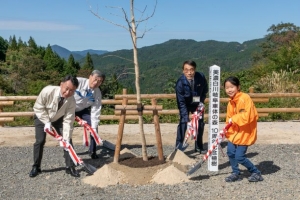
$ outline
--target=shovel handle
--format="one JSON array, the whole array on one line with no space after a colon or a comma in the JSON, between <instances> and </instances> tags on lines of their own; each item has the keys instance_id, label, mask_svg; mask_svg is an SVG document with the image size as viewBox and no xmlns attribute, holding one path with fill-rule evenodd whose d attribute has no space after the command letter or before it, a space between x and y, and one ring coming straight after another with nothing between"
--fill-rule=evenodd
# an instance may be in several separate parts
<instances>
[{"instance_id":1,"label":"shovel handle","mask_svg":"<svg viewBox=\"0 0 300 200\"><path fill-rule=\"evenodd\" d=\"M228 131L227 130L232 126L232 123L228 123L224 128L224 130Z\"/></svg>"}]
</instances>

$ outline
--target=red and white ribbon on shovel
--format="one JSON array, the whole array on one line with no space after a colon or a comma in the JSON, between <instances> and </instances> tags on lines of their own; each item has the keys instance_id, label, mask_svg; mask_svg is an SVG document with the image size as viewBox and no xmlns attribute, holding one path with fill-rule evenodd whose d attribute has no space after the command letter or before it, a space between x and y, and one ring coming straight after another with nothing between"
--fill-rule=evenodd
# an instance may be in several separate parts
<instances>
[{"instance_id":1,"label":"red and white ribbon on shovel","mask_svg":"<svg viewBox=\"0 0 300 200\"><path fill-rule=\"evenodd\" d=\"M51 131L48 129L46 129L46 132L53 137L58 141L60 142L60 146L64 148L67 152L68 151L71 158L75 165L80 164L78 165L82 165L83 163L82 159L78 157L78 156L72 146L68 141L64 140L62 136L58 134L56 130L52 126L52 131Z\"/></svg>"},{"instance_id":2,"label":"red and white ribbon on shovel","mask_svg":"<svg viewBox=\"0 0 300 200\"><path fill-rule=\"evenodd\" d=\"M229 123L223 128L224 129L220 131L216 139L212 145L211 147L203 158L204 161L207 160L207 159L212 153L215 148L222 142L225 137L225 135L227 131L230 127L232 124L233 123Z\"/></svg>"},{"instance_id":3,"label":"red and white ribbon on shovel","mask_svg":"<svg viewBox=\"0 0 300 200\"><path fill-rule=\"evenodd\" d=\"M95 140L96 144L99 145L103 145L103 141L100 137L88 123L80 118L81 117L76 116L75 119L75 120L79 125L84 127L83 141L83 145L85 146L89 146L88 133L89 131L90 133Z\"/></svg>"},{"instance_id":4,"label":"red and white ribbon on shovel","mask_svg":"<svg viewBox=\"0 0 300 200\"><path fill-rule=\"evenodd\" d=\"M216 139L210 148L207 152L203 157L202 160L199 161L193 166L191 168L187 173L187 175L190 175L199 169L201 166L208 158L212 153L217 146L222 142L224 138L226 133L232 124L233 123L228 123L219 133Z\"/></svg>"},{"instance_id":5,"label":"red and white ribbon on shovel","mask_svg":"<svg viewBox=\"0 0 300 200\"><path fill-rule=\"evenodd\" d=\"M187 125L188 127L188 131L185 137L183 145L183 148L187 146L187 141L189 137L190 137L195 140L197 139L198 127L198 120L202 118L204 110L204 104L200 102L195 112L192 114L192 118L190 122L189 121Z\"/></svg>"},{"instance_id":6,"label":"red and white ribbon on shovel","mask_svg":"<svg viewBox=\"0 0 300 200\"><path fill-rule=\"evenodd\" d=\"M46 132L56 139L56 140L60 142L60 146L64 148L69 154L72 160L77 167L78 164L83 166L86 172L91 175L95 173L97 169L93 166L89 164L82 162L84 161L80 158L78 156L72 146L68 141L64 140L62 136L58 134L56 130L52 126L52 131L51 131L48 129L46 129Z\"/></svg>"}]
</instances>

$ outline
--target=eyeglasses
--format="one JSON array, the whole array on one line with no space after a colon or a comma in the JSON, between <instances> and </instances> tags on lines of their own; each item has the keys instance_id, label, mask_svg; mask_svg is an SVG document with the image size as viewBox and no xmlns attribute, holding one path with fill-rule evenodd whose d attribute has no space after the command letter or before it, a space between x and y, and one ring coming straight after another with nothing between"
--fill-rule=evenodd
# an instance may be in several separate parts
<instances>
[{"instance_id":1,"label":"eyeglasses","mask_svg":"<svg viewBox=\"0 0 300 200\"><path fill-rule=\"evenodd\" d=\"M92 81L95 82L99 83L103 83L103 78L101 77L93 77Z\"/></svg>"},{"instance_id":2,"label":"eyeglasses","mask_svg":"<svg viewBox=\"0 0 300 200\"><path fill-rule=\"evenodd\" d=\"M195 69L191 68L193 69L184 69L183 71L186 73L191 72L195 72Z\"/></svg>"}]
</instances>

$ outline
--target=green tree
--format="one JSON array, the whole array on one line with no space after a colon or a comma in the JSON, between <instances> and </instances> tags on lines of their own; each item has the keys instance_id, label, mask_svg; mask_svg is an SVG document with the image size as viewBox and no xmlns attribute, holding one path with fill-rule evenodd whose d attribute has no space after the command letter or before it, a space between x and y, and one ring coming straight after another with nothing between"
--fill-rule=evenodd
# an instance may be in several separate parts
<instances>
[{"instance_id":1,"label":"green tree","mask_svg":"<svg viewBox=\"0 0 300 200\"><path fill-rule=\"evenodd\" d=\"M22 37L19 37L17 45L18 45L18 49L22 48L27 46L26 42L22 42L24 41L20 38Z\"/></svg>"},{"instance_id":2,"label":"green tree","mask_svg":"<svg viewBox=\"0 0 300 200\"><path fill-rule=\"evenodd\" d=\"M15 35L14 36L9 38L9 48L12 50L18 50L18 45Z\"/></svg>"},{"instance_id":3,"label":"green tree","mask_svg":"<svg viewBox=\"0 0 300 200\"><path fill-rule=\"evenodd\" d=\"M80 68L80 66L78 62L76 62L72 54L71 54L68 59L67 66L64 72L65 75L69 74L72 75L76 75L78 71Z\"/></svg>"},{"instance_id":4,"label":"green tree","mask_svg":"<svg viewBox=\"0 0 300 200\"><path fill-rule=\"evenodd\" d=\"M256 60L264 58L271 59L276 56L277 52L284 46L288 45L294 41L299 35L300 28L292 23L281 23L276 25L272 25L267 31L268 31L268 33L265 37L266 41L261 44L262 50L261 54L260 55Z\"/></svg>"},{"instance_id":5,"label":"green tree","mask_svg":"<svg viewBox=\"0 0 300 200\"><path fill-rule=\"evenodd\" d=\"M170 94L175 93L175 89L176 81L175 79L169 79L167 83L164 87L163 92L164 90L164 93Z\"/></svg>"},{"instance_id":6,"label":"green tree","mask_svg":"<svg viewBox=\"0 0 300 200\"><path fill-rule=\"evenodd\" d=\"M282 47L278 48L278 51L275 56L272 57L271 60L273 62L274 68L276 71L279 71L283 69L287 69L293 71L299 70L300 68L300 34L298 34L298 37L294 39L287 45L283 45Z\"/></svg>"},{"instance_id":7,"label":"green tree","mask_svg":"<svg viewBox=\"0 0 300 200\"><path fill-rule=\"evenodd\" d=\"M29 59L30 55L26 52L26 48L20 48L20 49L16 51L17 50L8 49L6 62L1 65L1 71L5 74L7 81L10 85L10 86L13 90L14 93L24 93L24 91L27 81L26 81L28 73L30 73L30 68L28 67L28 63L33 63L25 60Z\"/></svg>"},{"instance_id":8,"label":"green tree","mask_svg":"<svg viewBox=\"0 0 300 200\"><path fill-rule=\"evenodd\" d=\"M7 48L8 50L8 45L7 41L5 41L0 35L0 62L3 61L5 61L6 54Z\"/></svg>"},{"instance_id":9,"label":"green tree","mask_svg":"<svg viewBox=\"0 0 300 200\"><path fill-rule=\"evenodd\" d=\"M82 69L87 70L88 70L92 71L94 68L94 66L92 58L90 54L88 53L90 52L88 52L85 58L85 62L82 68Z\"/></svg>"},{"instance_id":10,"label":"green tree","mask_svg":"<svg viewBox=\"0 0 300 200\"><path fill-rule=\"evenodd\" d=\"M103 98L108 99L113 99L115 94L120 94L122 93L123 85L118 82L116 74L114 74L110 77L106 77L106 78L104 82L101 86L101 90Z\"/></svg>"},{"instance_id":11,"label":"green tree","mask_svg":"<svg viewBox=\"0 0 300 200\"><path fill-rule=\"evenodd\" d=\"M61 58L60 58L58 54L52 51L52 49L50 45L48 45L45 51L45 53L43 57L44 62L45 60L46 66L46 70L49 71L56 71L60 73L63 73L65 64L65 61Z\"/></svg>"},{"instance_id":12,"label":"green tree","mask_svg":"<svg viewBox=\"0 0 300 200\"><path fill-rule=\"evenodd\" d=\"M294 71L300 67L300 52L299 48L300 42L300 28L292 23L281 23L276 25L272 25L268 30L269 34L265 36L266 41L261 44L262 51L254 56L254 64L251 70L251 74L255 76L256 78L263 77L270 74L274 71L279 72L282 70L289 70ZM297 77L297 72L295 74Z\"/></svg>"},{"instance_id":13,"label":"green tree","mask_svg":"<svg viewBox=\"0 0 300 200\"><path fill-rule=\"evenodd\" d=\"M32 39L31 35L28 41L28 46L32 48L33 49L37 50L38 48L38 46L33 38Z\"/></svg>"},{"instance_id":14,"label":"green tree","mask_svg":"<svg viewBox=\"0 0 300 200\"><path fill-rule=\"evenodd\" d=\"M11 85L10 84L7 79L8 78L4 78L1 74L0 76L0 89L4 91L4 93L11 93L12 91ZM0 63L0 68L2 65L2 63Z\"/></svg>"}]
</instances>

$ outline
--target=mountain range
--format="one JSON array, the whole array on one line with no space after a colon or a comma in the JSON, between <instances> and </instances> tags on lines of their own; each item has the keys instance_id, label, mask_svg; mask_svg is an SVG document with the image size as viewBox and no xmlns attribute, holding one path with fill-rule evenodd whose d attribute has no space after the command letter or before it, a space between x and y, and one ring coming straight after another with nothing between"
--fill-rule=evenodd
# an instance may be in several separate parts
<instances>
[{"instance_id":1,"label":"mountain range","mask_svg":"<svg viewBox=\"0 0 300 200\"><path fill-rule=\"evenodd\" d=\"M86 54L89 53L92 55L100 55L106 53L110 52L109 51L103 50L95 50L91 49L80 51L71 51L65 48L58 45L52 45L51 47L52 51L56 52L60 57L66 59L64 60L68 60L69 56L72 54L75 60L77 61L86 57Z\"/></svg>"},{"instance_id":2,"label":"mountain range","mask_svg":"<svg viewBox=\"0 0 300 200\"><path fill-rule=\"evenodd\" d=\"M182 63L186 60L194 60L197 64L197 71L202 71L208 78L209 67L213 65L217 65L221 67L221 72L234 72L252 67L252 55L261 50L260 45L264 40L264 38L246 41L242 43L234 42L223 42L212 40L198 42L194 40L173 39L163 43L150 46L144 47L138 49L138 55L140 78L141 93L161 93L173 87L176 81L182 72ZM133 58L133 50L120 50L111 52L99 50L94 50L93 54L90 52L95 68L104 72L108 77L115 75L119 78L118 81L128 88L135 88L135 82ZM62 57L67 56L66 52L73 55L79 62L82 67L86 59L78 57L86 54L89 50L79 51L81 52L62 51L63 47L55 46L54 51Z\"/></svg>"}]
</instances>

